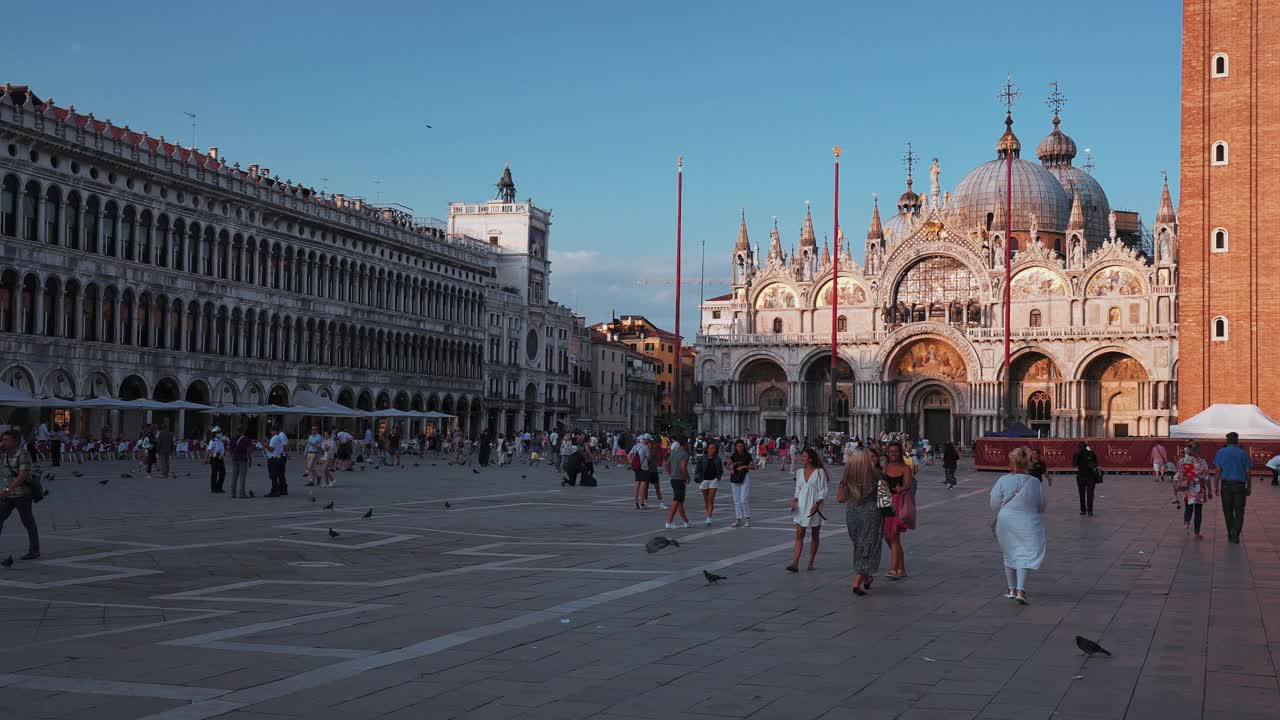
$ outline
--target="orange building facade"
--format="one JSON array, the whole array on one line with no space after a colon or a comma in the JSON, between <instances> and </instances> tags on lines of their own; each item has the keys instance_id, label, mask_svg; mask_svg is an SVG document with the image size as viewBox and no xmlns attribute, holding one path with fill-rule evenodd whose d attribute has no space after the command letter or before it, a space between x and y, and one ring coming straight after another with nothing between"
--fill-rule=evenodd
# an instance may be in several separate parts
<instances>
[{"instance_id":1,"label":"orange building facade","mask_svg":"<svg viewBox=\"0 0 1280 720\"><path fill-rule=\"evenodd\" d=\"M1178 407L1180 419L1186 419L1214 403L1254 404L1273 417L1280 417L1280 378L1274 369L1280 354L1280 237L1276 233L1280 225L1280 3L1247 0L1184 0L1181 139L1180 256Z\"/></svg>"}]
</instances>

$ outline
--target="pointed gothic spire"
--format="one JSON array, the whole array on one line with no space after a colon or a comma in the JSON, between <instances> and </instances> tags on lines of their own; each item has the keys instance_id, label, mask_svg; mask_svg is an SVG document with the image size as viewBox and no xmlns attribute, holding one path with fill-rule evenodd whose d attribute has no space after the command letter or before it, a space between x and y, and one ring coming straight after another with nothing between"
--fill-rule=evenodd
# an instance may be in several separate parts
<instances>
[{"instance_id":1,"label":"pointed gothic spire","mask_svg":"<svg viewBox=\"0 0 1280 720\"><path fill-rule=\"evenodd\" d=\"M832 262L828 241L826 237L824 237L823 249L821 259L821 265L825 268L831 266Z\"/></svg>"},{"instance_id":2,"label":"pointed gothic spire","mask_svg":"<svg viewBox=\"0 0 1280 720\"><path fill-rule=\"evenodd\" d=\"M1085 225L1082 208L1081 200L1077 189L1073 188L1073 200L1068 224L1067 228L1068 232L1074 231L1078 231L1083 235L1085 229Z\"/></svg>"},{"instance_id":3,"label":"pointed gothic spire","mask_svg":"<svg viewBox=\"0 0 1280 720\"><path fill-rule=\"evenodd\" d=\"M851 264L851 250L849 245L846 241L842 226L840 227L837 233L839 247L843 250L843 255L846 264Z\"/></svg>"},{"instance_id":4,"label":"pointed gothic spire","mask_svg":"<svg viewBox=\"0 0 1280 720\"><path fill-rule=\"evenodd\" d=\"M745 224L745 209L743 209L740 220L740 225L734 252L746 251L750 251L747 228Z\"/></svg>"},{"instance_id":5,"label":"pointed gothic spire","mask_svg":"<svg viewBox=\"0 0 1280 720\"><path fill-rule=\"evenodd\" d=\"M1155 221L1158 224L1171 224L1177 222L1176 213L1173 206L1169 189L1166 175L1163 186L1160 202Z\"/></svg>"},{"instance_id":6,"label":"pointed gothic spire","mask_svg":"<svg viewBox=\"0 0 1280 720\"><path fill-rule=\"evenodd\" d=\"M783 254L777 222L777 219L775 215L772 229L770 234L771 240L770 249L768 255L769 259L782 258Z\"/></svg>"},{"instance_id":7,"label":"pointed gothic spire","mask_svg":"<svg viewBox=\"0 0 1280 720\"><path fill-rule=\"evenodd\" d=\"M816 241L811 214L811 209L808 203L806 203L806 214L800 238L800 246L804 247L808 246L816 248Z\"/></svg>"},{"instance_id":8,"label":"pointed gothic spire","mask_svg":"<svg viewBox=\"0 0 1280 720\"><path fill-rule=\"evenodd\" d=\"M878 194L873 195L873 213L869 228L867 235L867 240L883 240L884 234L881 219L878 208Z\"/></svg>"}]
</instances>

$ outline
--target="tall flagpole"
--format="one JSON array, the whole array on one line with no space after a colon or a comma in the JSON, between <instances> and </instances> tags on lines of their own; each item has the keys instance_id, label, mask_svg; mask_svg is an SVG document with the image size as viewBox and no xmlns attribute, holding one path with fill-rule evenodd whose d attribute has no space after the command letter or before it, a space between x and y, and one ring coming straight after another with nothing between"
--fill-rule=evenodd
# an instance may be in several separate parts
<instances>
[{"instance_id":1,"label":"tall flagpole","mask_svg":"<svg viewBox=\"0 0 1280 720\"><path fill-rule=\"evenodd\" d=\"M1004 412L1006 425L1012 422L1014 404L1012 395L1013 387L1011 376L1011 306L1012 224L1012 185L1013 147L1011 142L1004 149L1006 156L1006 206L1004 247L1005 251L1004 264L1005 271L1003 301L1004 347L1004 381L1005 385ZM1012 134L1011 109L1021 94L1013 84L1010 74L1000 96L1006 106L1007 112L1006 122L1007 134Z\"/></svg>"},{"instance_id":2,"label":"tall flagpole","mask_svg":"<svg viewBox=\"0 0 1280 720\"><path fill-rule=\"evenodd\" d=\"M830 397L831 429L836 430L839 423L837 393L837 325L839 289L839 255L840 251L839 198L839 160L841 149L838 145L833 147L834 163L834 202L833 207L834 241L832 291L831 342L831 390Z\"/></svg>"},{"instance_id":3,"label":"tall flagpole","mask_svg":"<svg viewBox=\"0 0 1280 720\"><path fill-rule=\"evenodd\" d=\"M681 414L681 390L683 369L682 356L682 341L680 330L682 272L682 214L683 160L681 155L677 162L677 205L676 248L675 313L675 370L673 423Z\"/></svg>"}]
</instances>

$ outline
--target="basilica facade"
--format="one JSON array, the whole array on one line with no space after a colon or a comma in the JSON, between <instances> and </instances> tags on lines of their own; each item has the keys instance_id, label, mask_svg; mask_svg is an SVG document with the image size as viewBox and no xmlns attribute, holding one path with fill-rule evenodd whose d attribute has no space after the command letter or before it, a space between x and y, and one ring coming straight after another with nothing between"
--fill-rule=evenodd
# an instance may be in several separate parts
<instances>
[{"instance_id":1,"label":"basilica facade","mask_svg":"<svg viewBox=\"0 0 1280 720\"><path fill-rule=\"evenodd\" d=\"M798 245L786 252L775 220L766 254L750 242L744 213L732 255L733 291L703 303L697 374L703 392L697 410L702 429L711 432L816 435L831 429L833 405L838 428L864 436L889 429L964 445L1007 424L1005 411L1048 437L1164 435L1176 417L1178 238L1177 220L1166 182L1153 226L1145 230L1135 213L1112 210L1100 183L1074 161L1077 149L1055 113L1051 132L1037 145L1037 161L1026 160L1009 116L994 159L969 171L951 191L943 191L939 162L933 159L929 193L915 193L909 164L906 189L883 221L878 202L872 208L863 264L855 263L840 230L836 257L819 245L807 210ZM1009 250L1011 355L1007 375L1004 368L1006 242ZM831 401L832 327L836 333L836 398ZM1006 173L1011 161L1011 223L1006 224Z\"/></svg>"}]
</instances>

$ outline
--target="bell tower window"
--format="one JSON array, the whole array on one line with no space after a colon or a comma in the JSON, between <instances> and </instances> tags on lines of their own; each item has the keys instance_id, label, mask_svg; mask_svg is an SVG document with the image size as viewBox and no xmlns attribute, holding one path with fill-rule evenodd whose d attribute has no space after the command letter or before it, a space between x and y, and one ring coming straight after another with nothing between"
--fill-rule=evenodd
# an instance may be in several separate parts
<instances>
[{"instance_id":1,"label":"bell tower window","mask_svg":"<svg viewBox=\"0 0 1280 720\"><path fill-rule=\"evenodd\" d=\"M1211 77L1216 78L1229 77L1229 61L1228 56L1224 53L1215 53L1212 58L1212 68Z\"/></svg>"},{"instance_id":2,"label":"bell tower window","mask_svg":"<svg viewBox=\"0 0 1280 720\"><path fill-rule=\"evenodd\" d=\"M1228 251L1228 233L1224 228L1218 227L1213 232L1212 252L1219 253L1224 253Z\"/></svg>"},{"instance_id":3,"label":"bell tower window","mask_svg":"<svg viewBox=\"0 0 1280 720\"><path fill-rule=\"evenodd\" d=\"M1224 141L1217 141L1212 145L1211 161L1211 165L1218 166L1223 166L1228 164L1229 158L1229 151L1228 144Z\"/></svg>"},{"instance_id":4,"label":"bell tower window","mask_svg":"<svg viewBox=\"0 0 1280 720\"><path fill-rule=\"evenodd\" d=\"M1222 316L1218 316L1213 319L1212 330L1212 339L1215 341L1227 341L1229 333L1229 324L1227 319Z\"/></svg>"}]
</instances>

